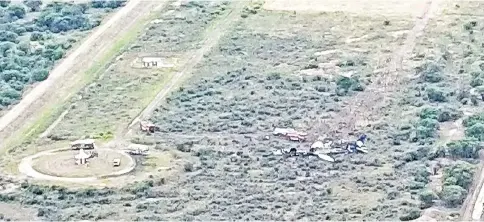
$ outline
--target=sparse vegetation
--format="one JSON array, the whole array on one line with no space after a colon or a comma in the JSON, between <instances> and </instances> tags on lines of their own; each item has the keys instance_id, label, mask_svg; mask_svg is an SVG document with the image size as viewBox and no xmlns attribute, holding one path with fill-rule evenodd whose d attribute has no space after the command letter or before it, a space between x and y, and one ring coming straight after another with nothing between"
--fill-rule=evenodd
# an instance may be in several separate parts
<instances>
[{"instance_id":1,"label":"sparse vegetation","mask_svg":"<svg viewBox=\"0 0 484 222\"><path fill-rule=\"evenodd\" d=\"M240 8L241 12L237 22L225 30L217 30L226 34L194 69L188 69L193 73L183 85L179 85L155 111L152 120L162 131L151 134L140 134L130 138L132 142L154 145L155 151L166 150L176 153L176 164L181 163L176 178L159 178L150 174L149 179L135 182L120 189L83 189L79 190L22 184L22 193L10 196L0 195L0 201L19 202L37 209L37 216L47 220L106 220L117 218L132 220L302 220L413 220L421 216L422 209L437 206L459 207L467 194L475 168L471 163L478 157L484 132L484 118L482 114L463 119L467 138L446 140L438 136L444 125L463 118L462 106L480 103L468 88L473 87L480 94L484 79L478 71L467 70L467 62L454 63L461 56L473 54L464 50L452 50L463 54L456 55L446 51L434 53L439 47L424 52L432 55L413 53L421 65L415 71L419 77L394 89L383 89L388 105L380 110L359 106L349 111L357 117L366 112L376 112L381 119L362 124L363 120L341 114L354 95L372 95L364 91L378 92L384 83L375 84L375 77L388 70L393 52L405 42L398 32L413 27L413 19L382 17L358 17L348 26L347 17L337 13L306 14L293 12L274 12L262 10L262 4L252 4ZM169 3L157 19L149 24L145 34L96 81L79 93L79 98L47 139L35 141L34 145L44 149L56 140L68 140L86 137L107 140L114 138L139 113L165 82L184 67L160 69L133 69L128 67L138 54L155 54L161 57L188 60L209 40L213 40L211 30L218 20L232 13L232 2L187 1L178 6ZM119 7L124 1L97 1L67 8L46 7L30 0L25 2L26 15L9 3L0 2L2 9L13 11L6 17L19 22L37 10L40 17L23 30L11 29L0 35L4 42L4 54L9 55L13 46L20 48L24 31L31 42L43 42L48 53L40 50L38 56L47 57L50 65L63 56L69 45L46 44L59 36L91 28L97 24L88 11ZM311 158L282 159L272 154L273 149L310 146L317 137L329 134L351 139L364 131L371 139L368 146L373 155L335 155L335 163L318 162ZM1 73L3 79L28 83L45 80L50 66L46 65L24 74L22 70L10 69ZM294 143L270 135L274 127L291 127L308 132L311 141ZM431 188L434 172L431 166L448 157L454 164L444 166L442 193ZM12 103L21 97L21 86L13 84L0 93ZM477 22L456 23L458 28L469 33L480 28ZM360 125L349 135L340 135L338 131L356 122ZM461 75L467 87L458 86L453 75ZM405 96L404 107L393 101L397 96ZM144 160L140 158L143 162L141 170L157 165ZM442 35L442 39L462 37L456 34ZM419 43L425 46L427 39L418 37ZM447 65L465 64L455 70ZM395 118L395 112L402 114L405 118ZM405 76L407 67L403 67L400 74ZM401 88L405 95L397 95Z\"/></svg>"},{"instance_id":2,"label":"sparse vegetation","mask_svg":"<svg viewBox=\"0 0 484 222\"><path fill-rule=\"evenodd\" d=\"M421 191L419 195L419 199L423 204L423 208L427 208L433 205L433 203L438 197L432 190L428 189L425 189Z\"/></svg>"},{"instance_id":3,"label":"sparse vegetation","mask_svg":"<svg viewBox=\"0 0 484 222\"><path fill-rule=\"evenodd\" d=\"M74 31L86 31L98 25L103 12L91 10L88 4L76 4L64 2L54 2L43 5L42 1L34 0L26 0L21 4L4 1L0 4L5 8L0 8L0 30L2 30L0 48L0 110L2 110L18 101L26 87L36 82L45 80L48 76L49 71L57 60L61 59L65 54L66 50L71 47L76 38Z\"/></svg>"}]
</instances>

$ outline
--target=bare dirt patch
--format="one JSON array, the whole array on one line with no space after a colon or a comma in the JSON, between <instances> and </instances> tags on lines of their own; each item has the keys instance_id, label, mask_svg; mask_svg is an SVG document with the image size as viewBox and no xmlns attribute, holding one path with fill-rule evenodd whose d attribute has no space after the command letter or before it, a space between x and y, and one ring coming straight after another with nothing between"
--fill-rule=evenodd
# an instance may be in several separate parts
<instances>
[{"instance_id":1,"label":"bare dirt patch","mask_svg":"<svg viewBox=\"0 0 484 222\"><path fill-rule=\"evenodd\" d=\"M0 203L0 220L3 221L7 221L11 220L16 221L29 221L38 220L35 215L36 215L36 211L37 210L33 209L26 208L18 204L4 203Z\"/></svg>"},{"instance_id":2,"label":"bare dirt patch","mask_svg":"<svg viewBox=\"0 0 484 222\"><path fill-rule=\"evenodd\" d=\"M75 151L61 151L48 154L39 157L33 160L32 165L33 168L41 173L54 176L63 177L95 177L110 174L124 169L130 166L131 161L127 156L120 153L108 150L99 150L98 152L99 156L89 159L87 165L76 165L74 157L79 152ZM113 167L113 159L120 159L121 161L119 167Z\"/></svg>"},{"instance_id":3,"label":"bare dirt patch","mask_svg":"<svg viewBox=\"0 0 484 222\"><path fill-rule=\"evenodd\" d=\"M267 0L263 9L270 10L296 11L311 12L343 12L347 13L372 16L373 15L398 16L419 16L420 14L419 9L426 5L425 1L419 0L410 0L406 1L398 0L323 0L300 0L296 1L292 0Z\"/></svg>"},{"instance_id":4,"label":"bare dirt patch","mask_svg":"<svg viewBox=\"0 0 484 222\"><path fill-rule=\"evenodd\" d=\"M449 122L441 123L440 126L440 136L439 136L443 144L445 144L449 142L459 140L464 138L465 136L464 126L462 124L462 119L460 119L454 122Z\"/></svg>"}]
</instances>

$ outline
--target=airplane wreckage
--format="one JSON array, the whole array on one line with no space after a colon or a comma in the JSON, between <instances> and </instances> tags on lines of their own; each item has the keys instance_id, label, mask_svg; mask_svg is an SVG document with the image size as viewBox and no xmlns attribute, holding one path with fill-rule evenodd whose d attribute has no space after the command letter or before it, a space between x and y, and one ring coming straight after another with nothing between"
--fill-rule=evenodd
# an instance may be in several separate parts
<instances>
[{"instance_id":1,"label":"airplane wreckage","mask_svg":"<svg viewBox=\"0 0 484 222\"><path fill-rule=\"evenodd\" d=\"M342 140L335 141L329 138L320 138L315 142L308 148L298 149L294 148L286 149L281 149L274 151L274 155L281 155L286 157L301 156L315 156L326 161L333 162L336 160L329 155L334 154L339 154L343 153L347 154L354 153L368 153L365 144L367 137L364 133L356 141L346 142ZM293 129L286 129L276 128L273 133L276 136L281 136L291 141L305 141L307 134L305 133L298 132Z\"/></svg>"}]
</instances>

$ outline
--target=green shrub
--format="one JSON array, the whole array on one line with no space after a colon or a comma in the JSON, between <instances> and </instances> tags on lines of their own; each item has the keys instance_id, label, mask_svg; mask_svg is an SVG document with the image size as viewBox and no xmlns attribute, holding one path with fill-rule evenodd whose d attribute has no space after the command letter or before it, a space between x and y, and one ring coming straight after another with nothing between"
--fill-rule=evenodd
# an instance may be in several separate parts
<instances>
[{"instance_id":1,"label":"green shrub","mask_svg":"<svg viewBox=\"0 0 484 222\"><path fill-rule=\"evenodd\" d=\"M419 200L421 201L424 208L427 208L432 206L434 201L438 199L438 196L430 189L423 189L419 194Z\"/></svg>"},{"instance_id":2,"label":"green shrub","mask_svg":"<svg viewBox=\"0 0 484 222\"><path fill-rule=\"evenodd\" d=\"M415 128L416 128L416 137L419 139L435 138L437 135L437 131L439 127L438 121L434 119L421 119L417 124Z\"/></svg>"},{"instance_id":3,"label":"green shrub","mask_svg":"<svg viewBox=\"0 0 484 222\"><path fill-rule=\"evenodd\" d=\"M31 41L37 41L44 40L44 33L35 31L36 32L32 32L30 38Z\"/></svg>"},{"instance_id":4,"label":"green shrub","mask_svg":"<svg viewBox=\"0 0 484 222\"><path fill-rule=\"evenodd\" d=\"M417 70L420 74L421 78L423 78L424 81L432 83L436 83L442 81L443 79L443 68L434 62L427 62L422 66L417 69Z\"/></svg>"},{"instance_id":5,"label":"green shrub","mask_svg":"<svg viewBox=\"0 0 484 222\"><path fill-rule=\"evenodd\" d=\"M360 82L358 78L354 77L348 78L350 77L340 76L336 81L337 87L337 91L341 91L345 93L349 92L350 90L357 91L363 91L364 89L363 85Z\"/></svg>"},{"instance_id":6,"label":"green shrub","mask_svg":"<svg viewBox=\"0 0 484 222\"><path fill-rule=\"evenodd\" d=\"M402 221L409 221L414 220L420 217L422 211L416 208L411 208L409 209L404 210L403 215L398 218Z\"/></svg>"},{"instance_id":7,"label":"green shrub","mask_svg":"<svg viewBox=\"0 0 484 222\"><path fill-rule=\"evenodd\" d=\"M466 136L478 139L480 141L484 141L484 124L482 123L477 123L467 128L465 131Z\"/></svg>"},{"instance_id":8,"label":"green shrub","mask_svg":"<svg viewBox=\"0 0 484 222\"><path fill-rule=\"evenodd\" d=\"M484 84L484 80L482 78L478 77L479 78L473 78L470 83L471 86L474 87L482 86Z\"/></svg>"},{"instance_id":9,"label":"green shrub","mask_svg":"<svg viewBox=\"0 0 484 222\"><path fill-rule=\"evenodd\" d=\"M44 69L40 69L42 70L37 70L33 71L32 75L32 79L35 81L42 81L46 79L47 79L47 78L49 74L48 70Z\"/></svg>"},{"instance_id":10,"label":"green shrub","mask_svg":"<svg viewBox=\"0 0 484 222\"><path fill-rule=\"evenodd\" d=\"M428 158L430 154L430 147L419 147L418 149L411 151L407 152L403 157L406 162L408 162L420 160L426 158Z\"/></svg>"},{"instance_id":11,"label":"green shrub","mask_svg":"<svg viewBox=\"0 0 484 222\"><path fill-rule=\"evenodd\" d=\"M438 109L431 107L426 107L422 109L419 115L420 118L423 119L438 119L440 112Z\"/></svg>"},{"instance_id":12,"label":"green shrub","mask_svg":"<svg viewBox=\"0 0 484 222\"><path fill-rule=\"evenodd\" d=\"M36 21L36 26L42 27L51 31L55 33L63 32L71 30L79 29L84 30L92 28L92 27L87 16L84 14L86 9L82 5L67 3L55 2L49 4Z\"/></svg>"},{"instance_id":13,"label":"green shrub","mask_svg":"<svg viewBox=\"0 0 484 222\"><path fill-rule=\"evenodd\" d=\"M446 145L448 154L453 157L456 158L478 158L479 156L479 151L481 148L481 146L479 146L479 142L477 139L471 138L467 138L465 139L459 140L451 142L447 144Z\"/></svg>"},{"instance_id":14,"label":"green shrub","mask_svg":"<svg viewBox=\"0 0 484 222\"><path fill-rule=\"evenodd\" d=\"M475 169L475 166L469 163L465 162L460 162L456 164L445 168L444 171L443 180L444 178L444 184L448 186L456 185L466 189L469 187L472 182Z\"/></svg>"},{"instance_id":15,"label":"green shrub","mask_svg":"<svg viewBox=\"0 0 484 222\"><path fill-rule=\"evenodd\" d=\"M421 182L425 184L427 184L428 183L430 178L429 179L430 174L425 166L421 166L423 167L420 167L415 170L414 171L414 180L417 182Z\"/></svg>"},{"instance_id":16,"label":"green shrub","mask_svg":"<svg viewBox=\"0 0 484 222\"><path fill-rule=\"evenodd\" d=\"M431 87L426 90L429 101L434 102L446 102L447 100L447 99L443 91L439 89Z\"/></svg>"},{"instance_id":17,"label":"green shrub","mask_svg":"<svg viewBox=\"0 0 484 222\"><path fill-rule=\"evenodd\" d=\"M92 0L91 2L91 6L94 8L117 8L122 6L125 4L126 0Z\"/></svg>"},{"instance_id":18,"label":"green shrub","mask_svg":"<svg viewBox=\"0 0 484 222\"><path fill-rule=\"evenodd\" d=\"M446 185L448 186L444 186L442 191L440 194L441 199L444 201L447 206L452 207L457 207L461 204L462 204L467 194L466 190L460 186L454 185Z\"/></svg>"},{"instance_id":19,"label":"green shrub","mask_svg":"<svg viewBox=\"0 0 484 222\"><path fill-rule=\"evenodd\" d=\"M124 190L133 194L139 194L144 193L149 190L154 186L154 181L152 180L147 180L140 182L136 182L130 185L125 187Z\"/></svg>"},{"instance_id":20,"label":"green shrub","mask_svg":"<svg viewBox=\"0 0 484 222\"><path fill-rule=\"evenodd\" d=\"M478 123L484 123L484 113L480 113L471 116L463 120L463 125L466 127L470 127L475 124Z\"/></svg>"},{"instance_id":21,"label":"green shrub","mask_svg":"<svg viewBox=\"0 0 484 222\"><path fill-rule=\"evenodd\" d=\"M457 110L457 109L445 107L438 108L430 107L425 107L420 111L419 116L422 119L434 119L438 121L439 122L444 122L453 120L457 120L463 116L462 112Z\"/></svg>"},{"instance_id":22,"label":"green shrub","mask_svg":"<svg viewBox=\"0 0 484 222\"><path fill-rule=\"evenodd\" d=\"M462 112L455 109L439 109L440 112L439 113L437 119L440 122L444 122L457 120L463 116L463 114Z\"/></svg>"},{"instance_id":23,"label":"green shrub","mask_svg":"<svg viewBox=\"0 0 484 222\"><path fill-rule=\"evenodd\" d=\"M11 0L0 0L0 6L3 7L8 7L11 2Z\"/></svg>"},{"instance_id":24,"label":"green shrub","mask_svg":"<svg viewBox=\"0 0 484 222\"><path fill-rule=\"evenodd\" d=\"M35 12L40 10L40 6L42 5L42 1L40 0L24 0L23 3L24 5L28 7L31 12Z\"/></svg>"},{"instance_id":25,"label":"green shrub","mask_svg":"<svg viewBox=\"0 0 484 222\"><path fill-rule=\"evenodd\" d=\"M26 14L26 12L25 8L20 5L12 5L8 6L8 10L7 8L10 17L20 19L24 18Z\"/></svg>"},{"instance_id":26,"label":"green shrub","mask_svg":"<svg viewBox=\"0 0 484 222\"><path fill-rule=\"evenodd\" d=\"M0 34L0 41L5 42L7 41L11 42L16 43L18 42L17 38L18 40L18 35L16 33L9 31L2 31Z\"/></svg>"}]
</instances>

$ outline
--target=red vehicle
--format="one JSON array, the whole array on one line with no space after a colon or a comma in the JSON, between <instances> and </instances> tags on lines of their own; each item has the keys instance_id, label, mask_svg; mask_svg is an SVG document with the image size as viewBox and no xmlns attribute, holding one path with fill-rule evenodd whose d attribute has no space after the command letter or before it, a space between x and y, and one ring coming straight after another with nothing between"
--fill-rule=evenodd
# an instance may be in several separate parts
<instances>
[{"instance_id":1,"label":"red vehicle","mask_svg":"<svg viewBox=\"0 0 484 222\"><path fill-rule=\"evenodd\" d=\"M146 132L154 133L156 131L160 129L152 123L148 122L145 122L141 121L140 123L140 127L141 131Z\"/></svg>"}]
</instances>

